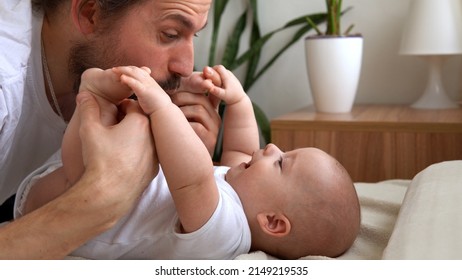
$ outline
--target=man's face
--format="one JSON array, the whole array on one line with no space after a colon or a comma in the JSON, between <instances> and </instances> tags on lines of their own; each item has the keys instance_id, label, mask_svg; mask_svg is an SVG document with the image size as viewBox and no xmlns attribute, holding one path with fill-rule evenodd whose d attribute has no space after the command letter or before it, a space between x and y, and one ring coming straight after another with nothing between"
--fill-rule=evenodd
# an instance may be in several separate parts
<instances>
[{"instance_id":1,"label":"man's face","mask_svg":"<svg viewBox=\"0 0 462 280\"><path fill-rule=\"evenodd\" d=\"M115 66L125 65L146 66L152 70L152 75L166 91L173 90L179 86L180 78L188 76L192 73L194 64L193 41L195 35L206 26L208 13L212 0L192 0L188 1L158 0L156 1L147 1L140 5L130 9L124 16L101 29L88 40L75 45L71 51L70 60L71 71L75 76L77 89L80 82L80 75L86 68L96 67L106 69Z\"/></svg>"}]
</instances>

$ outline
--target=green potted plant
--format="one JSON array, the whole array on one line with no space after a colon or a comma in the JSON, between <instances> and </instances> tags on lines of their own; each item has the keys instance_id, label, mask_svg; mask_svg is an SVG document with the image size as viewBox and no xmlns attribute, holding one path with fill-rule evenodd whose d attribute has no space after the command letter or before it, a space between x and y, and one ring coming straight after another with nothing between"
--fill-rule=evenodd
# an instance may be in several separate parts
<instances>
[{"instance_id":1,"label":"green potted plant","mask_svg":"<svg viewBox=\"0 0 462 280\"><path fill-rule=\"evenodd\" d=\"M232 32L226 39L225 47L221 60L218 60L217 49L221 20L225 12L229 0L215 0L213 3L213 20L211 44L209 51L209 56L208 65L212 65L221 64L232 71L243 65L246 65L245 75L241 80L244 90L247 92L254 84L273 64L286 50L296 43L309 31L313 28L311 24L307 22L306 18L309 18L311 23L318 24L326 21L326 13L319 13L300 16L288 22L279 28L265 34L261 34L257 13L258 8L256 0L249 0L247 8L237 19ZM276 33L287 30L288 29L295 29L293 37L287 42L267 61L261 61L261 53L264 47ZM270 123L264 112L254 103L254 109L257 121L261 132L263 145L270 142ZM248 39L248 48L243 51L239 50L245 29L250 29L250 35ZM217 142L217 146L215 151L214 160L219 161L221 154L221 137ZM220 109L221 115L225 108L225 104L221 104Z\"/></svg>"},{"instance_id":2,"label":"green potted plant","mask_svg":"<svg viewBox=\"0 0 462 280\"><path fill-rule=\"evenodd\" d=\"M352 8L350 7L346 9L346 10L342 12L342 0L326 0L327 18L326 30L323 34L319 28L317 24L309 17L305 18L311 27L312 26L317 33L318 36L324 36L322 35L331 36L342 36L341 27L341 16L346 12ZM348 35L354 26L352 23L342 35Z\"/></svg>"},{"instance_id":3,"label":"green potted plant","mask_svg":"<svg viewBox=\"0 0 462 280\"><path fill-rule=\"evenodd\" d=\"M343 34L341 30L341 17L349 8L342 12L342 0L325 0L327 13L327 17L326 32L321 32L317 24L309 18L306 19L309 25L315 29L317 34L306 37L305 42L307 72L315 109L320 112L331 113L345 113L350 112L355 98L359 81L361 69L363 45L363 37L359 34L349 34L353 27L352 24Z\"/></svg>"}]
</instances>

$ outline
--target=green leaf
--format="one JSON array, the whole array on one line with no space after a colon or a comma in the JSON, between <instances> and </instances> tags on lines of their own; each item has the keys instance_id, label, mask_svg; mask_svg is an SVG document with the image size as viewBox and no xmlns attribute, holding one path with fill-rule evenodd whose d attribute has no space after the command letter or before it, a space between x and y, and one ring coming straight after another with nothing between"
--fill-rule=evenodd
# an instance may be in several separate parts
<instances>
[{"instance_id":1,"label":"green leaf","mask_svg":"<svg viewBox=\"0 0 462 280\"><path fill-rule=\"evenodd\" d=\"M258 15L257 10L258 12L257 1L255 0L250 0L249 2L251 9L253 12L253 16L254 22L258 22Z\"/></svg>"},{"instance_id":2,"label":"green leaf","mask_svg":"<svg viewBox=\"0 0 462 280\"><path fill-rule=\"evenodd\" d=\"M239 50L240 41L242 34L244 31L246 26L247 16L247 11L245 11L239 18L234 28L234 30L230 37L229 37L225 47L221 65L222 63L228 70L230 66L236 58Z\"/></svg>"},{"instance_id":3,"label":"green leaf","mask_svg":"<svg viewBox=\"0 0 462 280\"><path fill-rule=\"evenodd\" d=\"M298 42L300 38L306 34L306 33L312 29L311 25L305 22L305 25L298 29L298 30L294 35L291 40L276 53L261 69L258 74L254 77L253 83L250 84L248 88L250 88L256 80L265 73L268 68L271 67L274 62L289 48L294 44ZM312 19L312 21L316 21L317 25L318 24L323 21L325 21L326 17L324 13L319 16L317 16Z\"/></svg>"},{"instance_id":4,"label":"green leaf","mask_svg":"<svg viewBox=\"0 0 462 280\"><path fill-rule=\"evenodd\" d=\"M261 49L255 52L250 56L248 61L247 68L243 85L244 89L247 88L247 84L252 83L255 74L258 68L261 56ZM253 13L254 14L253 18L251 34L249 42L249 48L252 48L253 45L261 39L260 27L257 19L256 6L256 1L252 1Z\"/></svg>"},{"instance_id":5,"label":"green leaf","mask_svg":"<svg viewBox=\"0 0 462 280\"><path fill-rule=\"evenodd\" d=\"M212 32L212 36L209 55L209 65L215 65L216 49L218 38L221 21L221 19L227 4L228 4L228 0L215 0L214 3L214 19Z\"/></svg>"},{"instance_id":6,"label":"green leaf","mask_svg":"<svg viewBox=\"0 0 462 280\"><path fill-rule=\"evenodd\" d=\"M302 24L306 26L307 24L306 17L311 17L312 21L318 24L326 20L326 13L318 13L320 14L306 15L302 16L291 21L286 24L282 27L272 31L268 33L256 41L252 43L252 45L249 49L236 59L234 63L229 66L231 71L237 68L250 59L255 53L260 52L269 39L275 34L291 27Z\"/></svg>"},{"instance_id":7,"label":"green leaf","mask_svg":"<svg viewBox=\"0 0 462 280\"><path fill-rule=\"evenodd\" d=\"M342 0L338 0L336 14L337 30L337 34L340 35L341 31L341 23L342 7Z\"/></svg>"},{"instance_id":8,"label":"green leaf","mask_svg":"<svg viewBox=\"0 0 462 280\"><path fill-rule=\"evenodd\" d=\"M326 21L326 19L327 13L315 13L317 14L313 14L305 15L301 16L290 21L284 25L284 27L288 27L306 23L306 17L312 18L313 22L320 24L319 23Z\"/></svg>"},{"instance_id":9,"label":"green leaf","mask_svg":"<svg viewBox=\"0 0 462 280\"><path fill-rule=\"evenodd\" d=\"M319 24L327 21L327 13L320 13L300 16L288 22L283 26L272 31L262 36L260 30L258 19L257 6L258 0L248 0L249 5L245 12L238 18L231 36L227 38L221 64L232 71L239 67L245 63L247 64L243 85L246 91L263 75L284 52L301 38L305 34L314 28L309 21L316 26ZM258 71L262 50L274 34L293 27L298 27L290 40L285 44ZM214 20L209 57L209 65L215 65L216 49L221 19L230 0L214 0ZM254 111L263 141L267 143L271 143L270 123L264 112L257 104L253 103ZM247 25L250 14L252 19L249 42L249 48L239 56L239 48L241 44L241 40ZM221 156L222 148L222 135L220 131L218 138L214 156L214 161L219 161ZM337 17L340 13L342 0L326 0L326 5L334 5L337 9ZM221 102L219 110L220 115L223 116L225 105ZM342 15L350 9L346 9L341 15Z\"/></svg>"},{"instance_id":10,"label":"green leaf","mask_svg":"<svg viewBox=\"0 0 462 280\"><path fill-rule=\"evenodd\" d=\"M260 129L261 134L263 138L263 140L267 143L263 143L263 145L270 143L271 143L271 138L270 123L263 110L256 104L252 102L256 119Z\"/></svg>"},{"instance_id":11,"label":"green leaf","mask_svg":"<svg viewBox=\"0 0 462 280\"><path fill-rule=\"evenodd\" d=\"M306 19L309 25L314 29L315 29L316 33L320 36L322 35L322 33L318 27L317 24L314 23L310 17L306 17Z\"/></svg>"},{"instance_id":12,"label":"green leaf","mask_svg":"<svg viewBox=\"0 0 462 280\"><path fill-rule=\"evenodd\" d=\"M344 34L346 36L348 36L353 28L354 28L354 24L351 24L346 30Z\"/></svg>"},{"instance_id":13,"label":"green leaf","mask_svg":"<svg viewBox=\"0 0 462 280\"><path fill-rule=\"evenodd\" d=\"M254 79L251 83L246 86L248 86L247 90L257 81L260 76L262 76L283 53L294 44L305 34L310 30L313 28L308 24L306 24L306 25L300 28L294 35L291 41L290 41L279 50L260 70L257 75L255 75Z\"/></svg>"}]
</instances>

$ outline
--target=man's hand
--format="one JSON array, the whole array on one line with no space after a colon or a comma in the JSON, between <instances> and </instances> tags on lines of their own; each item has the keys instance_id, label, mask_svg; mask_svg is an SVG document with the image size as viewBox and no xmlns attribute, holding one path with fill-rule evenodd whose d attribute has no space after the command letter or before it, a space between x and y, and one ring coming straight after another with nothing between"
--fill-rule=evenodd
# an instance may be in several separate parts
<instances>
[{"instance_id":1,"label":"man's hand","mask_svg":"<svg viewBox=\"0 0 462 280\"><path fill-rule=\"evenodd\" d=\"M125 100L120 106L120 112L124 117L118 124L107 127L101 123L98 104L94 98L88 93L81 93L77 96L77 100L80 119L80 134L85 172L84 176L94 176L110 182L108 189L99 188L98 191L102 192L106 203L115 207L111 211L115 212L116 216L125 214L157 173L158 167L153 139L150 128L149 120L136 102L132 100Z\"/></svg>"},{"instance_id":2,"label":"man's hand","mask_svg":"<svg viewBox=\"0 0 462 280\"><path fill-rule=\"evenodd\" d=\"M210 89L214 86L221 86L221 79L217 72L212 67L205 67L202 72L195 72L190 76L183 79L179 90L171 95L172 102L178 105L196 133L205 145L210 154L212 155L214 151L221 122L221 119L218 113L218 105L220 101L215 97L207 94Z\"/></svg>"},{"instance_id":3,"label":"man's hand","mask_svg":"<svg viewBox=\"0 0 462 280\"><path fill-rule=\"evenodd\" d=\"M133 207L138 198L155 175L158 167L149 121L136 102L130 101L122 103L121 114L125 116L120 123L107 127L102 124L99 107L93 96L89 92L77 95L77 108L80 118L80 136L82 140L83 159L85 166L85 171L81 178L66 192L45 205L0 228L0 259L54 259L63 258L85 242L108 229L112 226Z\"/></svg>"}]
</instances>

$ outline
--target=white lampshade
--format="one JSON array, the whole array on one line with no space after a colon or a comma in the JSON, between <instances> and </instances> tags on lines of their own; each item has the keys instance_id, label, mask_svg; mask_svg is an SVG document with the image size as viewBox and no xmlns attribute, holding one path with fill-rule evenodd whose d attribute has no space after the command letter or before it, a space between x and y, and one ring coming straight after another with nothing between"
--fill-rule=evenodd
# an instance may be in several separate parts
<instances>
[{"instance_id":1,"label":"white lampshade","mask_svg":"<svg viewBox=\"0 0 462 280\"><path fill-rule=\"evenodd\" d=\"M462 54L462 0L412 0L408 16L402 37L400 53L410 55L432 55L436 54L441 55Z\"/></svg>"},{"instance_id":2,"label":"white lampshade","mask_svg":"<svg viewBox=\"0 0 462 280\"><path fill-rule=\"evenodd\" d=\"M400 54L409 55L417 55L422 57L428 61L429 69L429 74L426 87L423 93L419 99L410 106L419 109L438 109L457 108L460 106L448 97L444 88L442 80L442 69L444 58L454 55L462 54L462 0L411 0L409 14L403 31L400 50Z\"/></svg>"}]
</instances>

